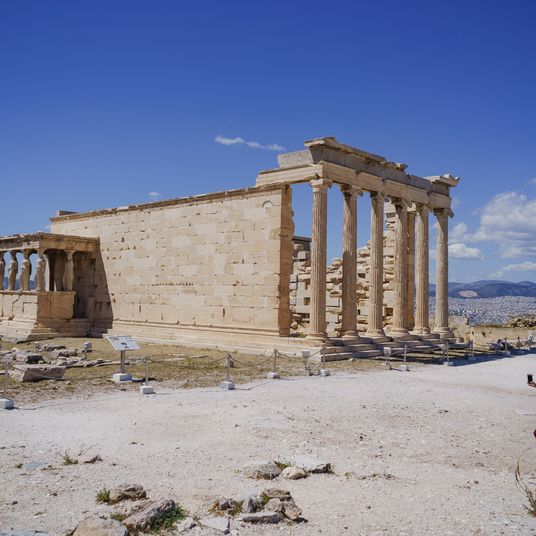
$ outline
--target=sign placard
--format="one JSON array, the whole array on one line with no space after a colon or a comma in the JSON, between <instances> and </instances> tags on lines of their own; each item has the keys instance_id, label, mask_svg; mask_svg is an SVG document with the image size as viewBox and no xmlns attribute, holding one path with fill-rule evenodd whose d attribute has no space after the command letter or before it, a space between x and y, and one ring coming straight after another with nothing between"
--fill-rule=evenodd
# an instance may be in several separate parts
<instances>
[{"instance_id":1,"label":"sign placard","mask_svg":"<svg viewBox=\"0 0 536 536\"><path fill-rule=\"evenodd\" d=\"M134 339L130 336L105 336L111 344L115 350L120 351L139 350L141 348Z\"/></svg>"}]
</instances>

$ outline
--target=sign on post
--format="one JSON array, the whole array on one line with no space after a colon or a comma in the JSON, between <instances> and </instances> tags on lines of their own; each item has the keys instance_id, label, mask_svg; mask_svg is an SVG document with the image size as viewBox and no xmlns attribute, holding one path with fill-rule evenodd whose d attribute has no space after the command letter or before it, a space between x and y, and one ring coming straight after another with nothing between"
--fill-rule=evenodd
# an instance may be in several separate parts
<instances>
[{"instance_id":1,"label":"sign on post","mask_svg":"<svg viewBox=\"0 0 536 536\"><path fill-rule=\"evenodd\" d=\"M106 337L115 350L120 351L120 372L113 375L112 380L116 382L128 382L133 380L131 374L126 372L125 367L125 351L138 350L141 348L131 336L106 336Z\"/></svg>"}]
</instances>

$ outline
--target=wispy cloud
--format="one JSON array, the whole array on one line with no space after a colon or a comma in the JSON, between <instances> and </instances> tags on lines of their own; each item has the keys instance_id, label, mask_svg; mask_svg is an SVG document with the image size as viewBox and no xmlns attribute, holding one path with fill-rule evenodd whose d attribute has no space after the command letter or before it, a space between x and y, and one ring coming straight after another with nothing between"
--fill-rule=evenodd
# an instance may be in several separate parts
<instances>
[{"instance_id":1,"label":"wispy cloud","mask_svg":"<svg viewBox=\"0 0 536 536\"><path fill-rule=\"evenodd\" d=\"M152 200L156 200L161 197L161 193L154 191L152 191L148 193L148 195Z\"/></svg>"},{"instance_id":2,"label":"wispy cloud","mask_svg":"<svg viewBox=\"0 0 536 536\"><path fill-rule=\"evenodd\" d=\"M255 149L262 149L274 151L284 151L286 148L278 144L268 144L264 145L256 141L247 141L241 137L230 138L221 135L217 135L214 139L217 143L227 146L238 145L245 145L250 148Z\"/></svg>"},{"instance_id":3,"label":"wispy cloud","mask_svg":"<svg viewBox=\"0 0 536 536\"><path fill-rule=\"evenodd\" d=\"M536 262L529 261L525 261L520 263L511 264L504 266L498 271L490 275L490 277L495 277L499 278L503 276L505 272L536 272Z\"/></svg>"},{"instance_id":4,"label":"wispy cloud","mask_svg":"<svg viewBox=\"0 0 536 536\"><path fill-rule=\"evenodd\" d=\"M480 226L474 234L465 234L464 242L490 242L498 245L501 257L508 258L527 256L536 256L536 198L530 199L525 195L515 192L503 192L495 196L485 205L480 214Z\"/></svg>"},{"instance_id":5,"label":"wispy cloud","mask_svg":"<svg viewBox=\"0 0 536 536\"><path fill-rule=\"evenodd\" d=\"M528 181L528 184L536 185L536 177L533 178Z\"/></svg>"}]
</instances>

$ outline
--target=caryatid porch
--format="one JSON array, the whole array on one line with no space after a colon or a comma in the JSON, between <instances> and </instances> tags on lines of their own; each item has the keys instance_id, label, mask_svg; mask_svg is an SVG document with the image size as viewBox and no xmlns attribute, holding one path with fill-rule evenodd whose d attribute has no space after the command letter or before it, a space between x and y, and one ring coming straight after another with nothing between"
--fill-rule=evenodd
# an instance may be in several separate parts
<instances>
[{"instance_id":1,"label":"caryatid porch","mask_svg":"<svg viewBox=\"0 0 536 536\"><path fill-rule=\"evenodd\" d=\"M257 176L257 185L278 183L289 184L307 182L311 184L313 198L310 319L308 338L311 343L324 344L327 339L325 298L326 294L327 197L329 189L335 184L339 186L342 193L343 227L343 276L341 337L357 343L361 337L356 330L356 274L357 198L368 193L371 199L371 224L369 278L369 301L366 337L379 341L385 340L386 335L400 339L407 338L411 335L428 336L432 331L445 338L452 335L448 323L448 217L452 216L450 189L458 184L459 179L448 174L426 177L420 177L406 173L406 165L388 161L384 157L363 151L337 142L335 138L320 138L304 143L307 149L278 156L279 168L262 172ZM386 334L384 319L384 283L383 270L384 203L388 199L395 207L395 236L394 301L392 326ZM429 215L431 211L437 219L436 294L435 326L429 326L428 303L429 279Z\"/></svg>"},{"instance_id":2,"label":"caryatid porch","mask_svg":"<svg viewBox=\"0 0 536 536\"><path fill-rule=\"evenodd\" d=\"M26 340L61 335L85 336L92 317L91 279L95 262L99 249L99 239L46 233L16 235L0 238L0 336L6 340Z\"/></svg>"}]
</instances>

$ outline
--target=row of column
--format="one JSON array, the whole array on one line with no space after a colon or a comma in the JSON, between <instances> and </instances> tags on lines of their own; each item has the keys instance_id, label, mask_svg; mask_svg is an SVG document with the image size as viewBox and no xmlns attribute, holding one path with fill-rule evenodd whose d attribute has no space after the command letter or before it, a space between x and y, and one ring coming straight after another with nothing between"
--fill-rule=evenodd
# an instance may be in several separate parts
<instances>
[{"instance_id":1,"label":"row of column","mask_svg":"<svg viewBox=\"0 0 536 536\"><path fill-rule=\"evenodd\" d=\"M394 266L394 303L392 327L389 335L395 337L407 336L410 331L414 334L425 335L430 333L428 300L429 296L429 207L417 204L415 210L408 210L410 205L405 199L391 198L396 210ZM332 183L329 179L317 179L310 182L313 192L310 323L308 338L321 341L326 340L327 201L327 192ZM348 185L340 185L343 196L343 245L342 268L343 272L342 299L342 336L348 338L359 337L356 329L357 311L357 197L364 192L358 188ZM371 220L369 282L369 300L367 336L374 338L385 337L383 321L384 261L383 247L384 235L384 206L385 196L379 192L371 192ZM449 209L433 210L437 219L436 292L436 311L434 332L446 337L451 333L448 324L448 217L452 214Z\"/></svg>"},{"instance_id":2,"label":"row of column","mask_svg":"<svg viewBox=\"0 0 536 536\"><path fill-rule=\"evenodd\" d=\"M6 265L4 257L4 252L0 251L0 290L15 291L17 279L19 284L19 290L24 291L29 291L32 272L32 267L31 256L36 250L9 250L10 260L7 270L7 289L4 289L4 279L6 271ZM68 291L73 291L74 275L74 264L73 260L74 250L65 250L65 262L62 276L60 281L56 281L56 286L62 285L61 290ZM33 275L35 290L40 291L46 290L46 277L47 261L47 256L44 252L38 251L37 253L38 257L35 266L35 271ZM17 253L22 253L22 259L19 273L19 263L17 257Z\"/></svg>"}]
</instances>

